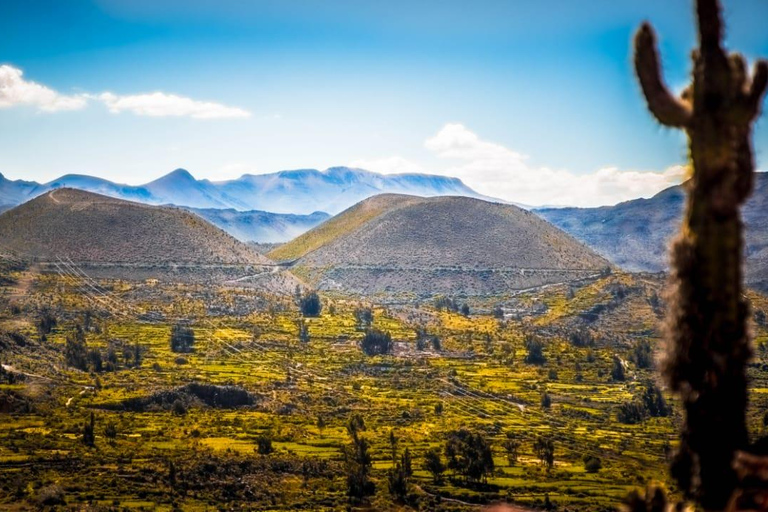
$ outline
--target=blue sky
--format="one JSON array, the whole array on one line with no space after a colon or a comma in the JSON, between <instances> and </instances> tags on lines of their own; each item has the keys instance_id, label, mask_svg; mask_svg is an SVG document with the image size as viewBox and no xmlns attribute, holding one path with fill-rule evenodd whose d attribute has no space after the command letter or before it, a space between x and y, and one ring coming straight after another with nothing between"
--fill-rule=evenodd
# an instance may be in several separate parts
<instances>
[{"instance_id":1,"label":"blue sky","mask_svg":"<svg viewBox=\"0 0 768 512\"><path fill-rule=\"evenodd\" d=\"M642 19L651 19L659 33L667 81L678 90L686 83L694 32L689 0L593 0L361 1L357 0L201 1L108 0L84 1L0 0L0 64L5 65L0 82L16 87L13 99L0 97L0 170L7 178L46 181L67 173L86 173L136 185L183 166L199 178L219 180L286 169L356 165L384 172L417 171L458 176L481 193L534 204L605 204L652 193L680 179L686 144L679 133L659 128L646 111L630 66L630 37ZM768 55L768 0L731 0L726 6L728 45L752 58ZM768 167L768 131L763 120L757 127L755 143L759 166Z\"/></svg>"}]
</instances>

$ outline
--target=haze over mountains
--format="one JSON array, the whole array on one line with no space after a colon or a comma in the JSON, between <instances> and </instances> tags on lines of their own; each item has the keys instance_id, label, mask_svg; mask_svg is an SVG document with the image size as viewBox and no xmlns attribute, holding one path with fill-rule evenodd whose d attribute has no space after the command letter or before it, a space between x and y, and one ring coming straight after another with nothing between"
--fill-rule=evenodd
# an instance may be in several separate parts
<instances>
[{"instance_id":1,"label":"haze over mountains","mask_svg":"<svg viewBox=\"0 0 768 512\"><path fill-rule=\"evenodd\" d=\"M118 184L99 178L81 175L66 175L45 184L20 180L12 181L0 176L0 205L17 205L56 188L66 187L84 190L112 197L156 205L168 204L203 209L231 209L237 211L259 211L304 215L323 212L333 215L368 197L382 193L400 193L423 196L452 195L483 197L456 178L419 174L384 175L359 169L344 167L334 167L321 171L312 169L283 171L269 174L255 175L246 174L234 180L216 182L196 179L186 170L178 169L150 183L136 186Z\"/></svg>"},{"instance_id":2,"label":"haze over mountains","mask_svg":"<svg viewBox=\"0 0 768 512\"><path fill-rule=\"evenodd\" d=\"M677 231L683 212L685 191L682 186L675 186L664 190L649 199L638 199L600 208L557 208L536 210L537 214L575 237L618 266L631 271L660 271L668 269L667 250L670 239ZM768 293L768 207L768 173L756 173L754 192L743 209L743 216L746 227L746 279L748 284Z\"/></svg>"},{"instance_id":3,"label":"haze over mountains","mask_svg":"<svg viewBox=\"0 0 768 512\"><path fill-rule=\"evenodd\" d=\"M439 197L431 198L386 194L367 199L292 241L266 254L272 259L291 262L294 273L319 289L348 291L365 295L408 294L425 296L460 292L467 295L491 295L528 287L583 278L607 270L609 263L573 238L531 213L515 206L462 197Z\"/></svg>"}]
</instances>

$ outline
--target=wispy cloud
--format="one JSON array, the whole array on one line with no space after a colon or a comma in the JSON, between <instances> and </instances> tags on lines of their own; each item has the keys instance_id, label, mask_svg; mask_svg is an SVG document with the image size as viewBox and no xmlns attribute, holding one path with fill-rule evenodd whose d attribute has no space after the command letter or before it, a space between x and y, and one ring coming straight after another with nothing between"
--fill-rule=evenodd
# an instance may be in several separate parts
<instances>
[{"instance_id":1,"label":"wispy cloud","mask_svg":"<svg viewBox=\"0 0 768 512\"><path fill-rule=\"evenodd\" d=\"M24 79L22 70L9 65L1 65L0 70L0 108L8 108L16 106L33 106L44 112L52 112L82 109L91 101L103 103L113 113L130 112L139 116L162 117L188 117L198 119L246 118L251 116L250 112L241 108L228 106L216 102L195 100L187 97L161 92L131 95L117 95L113 93L66 95L38 83Z\"/></svg>"},{"instance_id":2,"label":"wispy cloud","mask_svg":"<svg viewBox=\"0 0 768 512\"><path fill-rule=\"evenodd\" d=\"M591 173L580 174L564 169L555 169L530 165L527 155L493 142L484 140L460 123L447 124L434 135L424 141L424 147L437 158L448 163L439 173L457 177L477 191L485 195L532 206L555 205L588 207L614 204L639 197L649 197L666 188L684 181L686 171L683 166L674 166L662 171L623 170L615 167L606 167ZM351 164L382 173L403 172L425 172L419 164L399 157L392 157L375 160L359 160Z\"/></svg>"},{"instance_id":3,"label":"wispy cloud","mask_svg":"<svg viewBox=\"0 0 768 512\"><path fill-rule=\"evenodd\" d=\"M591 173L577 174L568 170L531 166L527 156L499 144L484 140L461 124L447 124L434 136L425 141L425 147L439 157L458 162L446 168L446 173L460 178L481 193L531 205L557 205L594 206L612 204L639 197L648 197L669 186L680 183L684 178L686 169L682 166L674 166L662 171L621 170L615 167L606 167Z\"/></svg>"},{"instance_id":4,"label":"wispy cloud","mask_svg":"<svg viewBox=\"0 0 768 512\"><path fill-rule=\"evenodd\" d=\"M68 111L80 109L86 106L88 100L82 95L63 95L47 87L32 81L24 80L23 71L9 65L0 65L0 108L8 108L20 105L33 106L44 112Z\"/></svg>"},{"instance_id":5,"label":"wispy cloud","mask_svg":"<svg viewBox=\"0 0 768 512\"><path fill-rule=\"evenodd\" d=\"M140 116L161 117L188 117L200 119L246 118L251 116L250 112L240 108L227 106L219 103L194 100L190 98L161 92L144 94L119 96L112 93L103 93L94 97L105 104L111 113L120 113L124 111L128 111Z\"/></svg>"}]
</instances>

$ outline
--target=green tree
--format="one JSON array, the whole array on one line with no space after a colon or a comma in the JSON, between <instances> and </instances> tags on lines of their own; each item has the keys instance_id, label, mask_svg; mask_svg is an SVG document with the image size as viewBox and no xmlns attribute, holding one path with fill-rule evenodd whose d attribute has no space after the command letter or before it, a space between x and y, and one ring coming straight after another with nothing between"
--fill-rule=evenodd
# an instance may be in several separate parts
<instances>
[{"instance_id":1,"label":"green tree","mask_svg":"<svg viewBox=\"0 0 768 512\"><path fill-rule=\"evenodd\" d=\"M554 465L555 446L554 442L551 438L544 436L540 436L534 441L533 448L539 459L546 467L549 472Z\"/></svg>"},{"instance_id":2,"label":"green tree","mask_svg":"<svg viewBox=\"0 0 768 512\"><path fill-rule=\"evenodd\" d=\"M441 455L439 450L435 448L431 448L424 454L424 469L432 475L433 481L436 484L441 483L443 474L445 472L446 468L442 461Z\"/></svg>"},{"instance_id":3,"label":"green tree","mask_svg":"<svg viewBox=\"0 0 768 512\"><path fill-rule=\"evenodd\" d=\"M468 481L475 482L486 479L494 470L494 464L491 447L487 440L479 433L472 432L463 428L450 433L446 442L444 451L447 459L447 467L456 473L463 476Z\"/></svg>"}]
</instances>

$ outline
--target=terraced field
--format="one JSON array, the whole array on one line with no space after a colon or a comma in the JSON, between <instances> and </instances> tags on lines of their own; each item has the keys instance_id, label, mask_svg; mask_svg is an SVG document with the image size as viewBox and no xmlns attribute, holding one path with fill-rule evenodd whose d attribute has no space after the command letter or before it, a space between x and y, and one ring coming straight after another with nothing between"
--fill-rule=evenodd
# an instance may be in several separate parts
<instances>
[{"instance_id":1,"label":"terraced field","mask_svg":"<svg viewBox=\"0 0 768 512\"><path fill-rule=\"evenodd\" d=\"M557 285L473 303L469 316L437 309L432 301L387 308L373 305L373 327L391 333L395 345L391 355L366 356L358 346L363 334L354 313L362 304L337 296L324 296L321 317L303 319L310 339L300 341L300 316L293 297L261 294L251 289L89 279L87 273L49 270L36 276L25 298L2 299L0 357L5 369L0 387L0 508L21 510L63 502L77 510L87 504L105 509L210 510L226 503L234 509L273 510L342 510L348 507L377 510L471 510L502 500L530 508L589 511L613 510L629 490L652 480L666 481L666 454L672 446L678 414L619 422L621 406L638 400L655 376L654 369L639 367L633 357L639 340L657 345L658 276L609 275L570 286ZM449 434L462 426L479 433L491 444L495 470L480 482L471 483L448 471L440 484L423 467L428 448L443 449ZM376 492L361 502L349 502L343 450L351 441L346 426L354 413L364 418ZM114 371L76 370L66 363L67 340L88 315L90 326L85 333L88 349L107 353L110 346L124 347ZM234 387L248 392L253 404L237 408L192 398L170 408L156 397L192 383ZM764 370L766 326L756 324L757 360L751 369L754 389L749 421L758 435L768 395L768 371ZM406 498L393 496L386 477L393 466L391 434L395 435L398 458L407 447L414 461ZM170 329L179 319L189 323L195 334L194 351L181 354L170 351ZM57 322L43 342L35 325L46 305L54 310ZM554 464L548 469L533 446L542 437L554 442ZM533 339L542 341L544 361L532 362L526 343ZM83 431L93 412L96 439L92 447L83 442ZM440 339L440 348L416 340L419 328ZM567 333L588 331L591 341L581 347ZM510 460L504 446L508 438L519 442L517 457ZM755 293L750 297L756 310L766 312L768 301ZM141 365L127 366L131 347L140 348ZM10 265L5 290L25 271ZM269 438L273 452L259 455L260 441ZM600 468L587 470L585 459L599 458ZM127 406L139 399L150 405L139 409ZM623 370L622 379L614 375L617 357Z\"/></svg>"}]
</instances>

